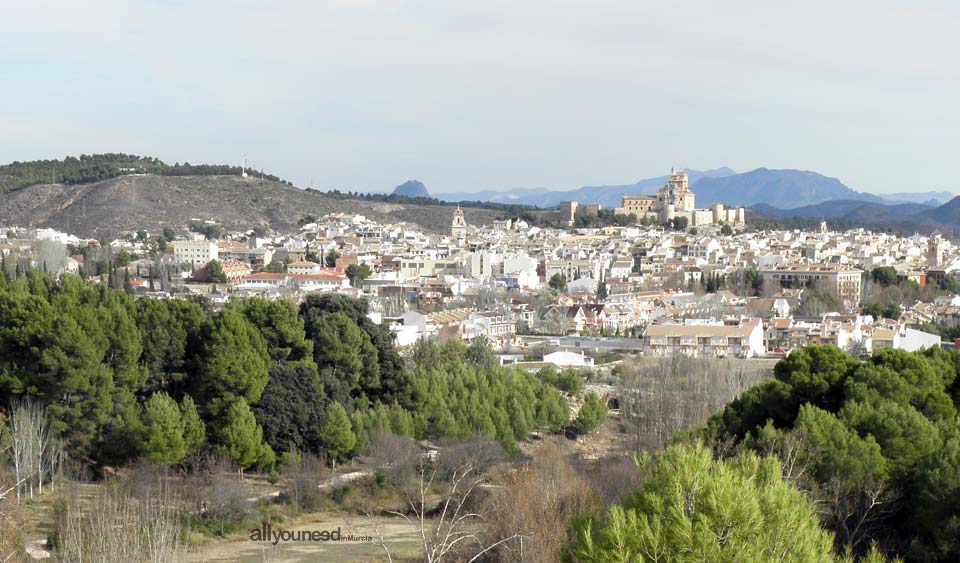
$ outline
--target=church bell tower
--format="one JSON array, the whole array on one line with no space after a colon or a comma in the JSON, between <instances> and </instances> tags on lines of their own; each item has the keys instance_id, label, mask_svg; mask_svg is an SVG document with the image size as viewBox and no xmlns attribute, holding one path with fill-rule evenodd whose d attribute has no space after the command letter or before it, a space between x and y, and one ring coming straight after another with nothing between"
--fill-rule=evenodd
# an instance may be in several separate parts
<instances>
[{"instance_id":1,"label":"church bell tower","mask_svg":"<svg viewBox=\"0 0 960 563\"><path fill-rule=\"evenodd\" d=\"M454 212L451 227L451 238L456 239L466 239L467 231L467 224L466 224L463 210L458 206Z\"/></svg>"}]
</instances>

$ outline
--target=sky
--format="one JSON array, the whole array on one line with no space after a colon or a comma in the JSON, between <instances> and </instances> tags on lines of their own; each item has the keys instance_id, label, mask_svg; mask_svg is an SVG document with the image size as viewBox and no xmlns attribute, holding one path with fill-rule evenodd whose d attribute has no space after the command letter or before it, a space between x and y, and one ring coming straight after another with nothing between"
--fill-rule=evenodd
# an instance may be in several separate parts
<instances>
[{"instance_id":1,"label":"sky","mask_svg":"<svg viewBox=\"0 0 960 563\"><path fill-rule=\"evenodd\" d=\"M412 177L423 181L432 193L535 186L570 190L583 185L622 184L667 173L672 166L702 169L728 166L742 172L760 167L805 169L836 177L854 189L879 193L941 189L960 191L952 168L960 143L960 2L870 0L783 2L746 1L550 0L334 0L86 0L82 2L0 0L5 23L0 34L0 163L109 151L156 156L167 162L240 163L241 157L304 188L386 191Z\"/></svg>"}]
</instances>

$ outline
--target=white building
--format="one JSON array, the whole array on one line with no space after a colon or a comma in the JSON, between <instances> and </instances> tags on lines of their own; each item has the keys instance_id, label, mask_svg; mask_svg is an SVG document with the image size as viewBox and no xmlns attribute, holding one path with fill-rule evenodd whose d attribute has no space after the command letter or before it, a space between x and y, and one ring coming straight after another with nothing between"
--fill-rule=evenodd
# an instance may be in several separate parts
<instances>
[{"instance_id":1,"label":"white building","mask_svg":"<svg viewBox=\"0 0 960 563\"><path fill-rule=\"evenodd\" d=\"M493 276L494 269L494 265L500 261L496 254L481 251L468 253L464 255L464 271L466 275L473 277L478 277L489 278Z\"/></svg>"},{"instance_id":2,"label":"white building","mask_svg":"<svg viewBox=\"0 0 960 563\"><path fill-rule=\"evenodd\" d=\"M336 291L342 289L346 289L350 287L348 278L344 275L327 272L307 274L291 274L291 278L295 281L299 289L306 292L325 292Z\"/></svg>"},{"instance_id":3,"label":"white building","mask_svg":"<svg viewBox=\"0 0 960 563\"><path fill-rule=\"evenodd\" d=\"M543 361L554 365L560 368L571 367L594 367L594 358L586 357L582 351L578 353L567 351L557 351L543 356Z\"/></svg>"},{"instance_id":4,"label":"white building","mask_svg":"<svg viewBox=\"0 0 960 563\"><path fill-rule=\"evenodd\" d=\"M190 263L194 269L204 266L212 260L219 259L219 250L216 242L207 240L179 240L173 242L175 262L179 264Z\"/></svg>"},{"instance_id":5,"label":"white building","mask_svg":"<svg viewBox=\"0 0 960 563\"><path fill-rule=\"evenodd\" d=\"M633 263L632 259L626 258L619 258L611 264L609 271L609 278L616 279L625 279L629 277L632 272L633 267Z\"/></svg>"},{"instance_id":6,"label":"white building","mask_svg":"<svg viewBox=\"0 0 960 563\"><path fill-rule=\"evenodd\" d=\"M64 233L51 228L38 228L34 234L34 238L37 240L49 240L59 242L63 244L79 244L79 239L77 236Z\"/></svg>"},{"instance_id":7,"label":"white building","mask_svg":"<svg viewBox=\"0 0 960 563\"><path fill-rule=\"evenodd\" d=\"M315 262L307 261L299 261L297 262L293 262L287 265L287 273L294 275L300 275L317 274L323 272L323 266Z\"/></svg>"},{"instance_id":8,"label":"white building","mask_svg":"<svg viewBox=\"0 0 960 563\"><path fill-rule=\"evenodd\" d=\"M764 333L761 319L751 319L732 326L720 323L700 324L649 324L644 333L643 352L648 355L663 355L680 354L695 357L754 357L764 354Z\"/></svg>"},{"instance_id":9,"label":"white building","mask_svg":"<svg viewBox=\"0 0 960 563\"><path fill-rule=\"evenodd\" d=\"M537 259L525 254L506 255L501 263L503 277L507 278L509 286L511 279L517 287L536 289L540 287L540 280L537 270L539 262Z\"/></svg>"}]
</instances>

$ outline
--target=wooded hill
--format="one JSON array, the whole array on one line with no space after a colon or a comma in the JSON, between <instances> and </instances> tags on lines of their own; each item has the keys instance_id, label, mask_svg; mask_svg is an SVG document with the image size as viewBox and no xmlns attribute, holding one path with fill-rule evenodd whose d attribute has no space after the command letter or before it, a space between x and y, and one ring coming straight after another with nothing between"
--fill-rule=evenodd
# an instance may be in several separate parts
<instances>
[{"instance_id":1,"label":"wooded hill","mask_svg":"<svg viewBox=\"0 0 960 563\"><path fill-rule=\"evenodd\" d=\"M179 163L169 165L154 157L144 157L121 153L106 153L104 154L82 155L78 158L69 156L61 160L43 160L24 162L15 162L0 166L0 192L18 189L39 184L80 184L94 182L131 174L150 174L168 176L196 176L229 175L241 176L243 171L240 166ZM246 170L252 176L291 185L293 184L275 176L251 169Z\"/></svg>"},{"instance_id":2,"label":"wooded hill","mask_svg":"<svg viewBox=\"0 0 960 563\"><path fill-rule=\"evenodd\" d=\"M361 214L381 223L410 222L429 232L448 232L452 216L451 203L426 198L330 191L303 190L274 175L248 169L244 179L239 166L183 163L167 164L157 158L115 153L0 165L0 226L52 227L81 237L110 238L144 229L156 233L165 226L183 230L195 221L211 221L233 230L263 229L289 232L298 228L298 222L309 216L318 217L331 213ZM495 219L518 216L528 210L522 206L473 203L467 213L468 222L477 225L489 224Z\"/></svg>"}]
</instances>

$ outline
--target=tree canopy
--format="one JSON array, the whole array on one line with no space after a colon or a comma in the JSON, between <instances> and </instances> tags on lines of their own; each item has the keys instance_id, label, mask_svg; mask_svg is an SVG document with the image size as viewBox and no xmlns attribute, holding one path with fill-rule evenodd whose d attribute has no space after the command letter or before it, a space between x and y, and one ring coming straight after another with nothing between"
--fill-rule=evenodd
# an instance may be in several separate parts
<instances>
[{"instance_id":1,"label":"tree canopy","mask_svg":"<svg viewBox=\"0 0 960 563\"><path fill-rule=\"evenodd\" d=\"M715 438L734 437L752 449L786 454L803 468L800 481L826 508L825 522L837 533L838 543L860 551L873 540L883 547L905 555L911 561L948 561L960 558L960 520L957 445L960 435L958 370L960 354L935 348L913 353L891 348L879 349L866 362L855 359L833 346L799 349L777 364L774 378L744 393L709 421L706 432Z\"/></svg>"},{"instance_id":2,"label":"tree canopy","mask_svg":"<svg viewBox=\"0 0 960 563\"><path fill-rule=\"evenodd\" d=\"M814 505L791 483L783 479L780 462L774 457L759 458L747 453L733 459L716 461L708 448L698 444L691 446L672 446L652 457L641 459L642 486L621 505L614 505L599 523L588 518L575 525L576 540L569 550L573 560L584 563L617 561L646 562L731 562L775 560L785 562L835 561L832 534L821 528Z\"/></svg>"},{"instance_id":3,"label":"tree canopy","mask_svg":"<svg viewBox=\"0 0 960 563\"><path fill-rule=\"evenodd\" d=\"M235 299L218 312L194 300L134 300L126 293L67 274L56 280L44 272L29 270L0 282L0 395L32 398L49 409L53 429L71 448L97 463L118 463L139 457L173 465L199 449L217 450L242 465L268 462L275 452L302 451L321 453L331 451L322 431L332 409L344 411L356 440L338 456L351 456L362 450L367 433L383 429L418 438L466 437L477 431L515 452L516 441L535 429L558 431L568 424L567 403L556 386L571 388L580 381L548 384L521 370L500 367L479 340L471 349L459 343L422 343L410 352L409 365L398 355L390 330L369 320L366 302L339 295L310 295L298 309L287 301L256 298Z\"/></svg>"}]
</instances>

